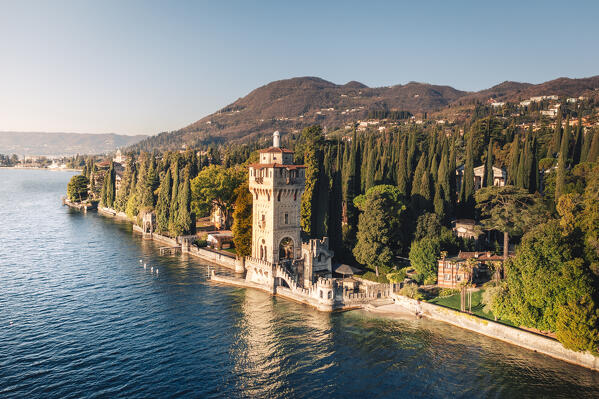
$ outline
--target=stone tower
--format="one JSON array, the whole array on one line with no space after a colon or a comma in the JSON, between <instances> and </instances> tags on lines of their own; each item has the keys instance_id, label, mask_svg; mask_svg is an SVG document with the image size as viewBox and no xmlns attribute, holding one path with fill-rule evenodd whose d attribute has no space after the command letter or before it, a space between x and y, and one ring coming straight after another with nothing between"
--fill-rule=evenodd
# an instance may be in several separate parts
<instances>
[{"instance_id":1,"label":"stone tower","mask_svg":"<svg viewBox=\"0 0 599 399\"><path fill-rule=\"evenodd\" d=\"M280 147L280 138L278 131L273 134L273 146L267 149L261 150L259 154L259 163L249 165L249 189L253 197L252 258L270 264L290 264L302 258L302 243L300 235L300 211L301 197L305 187L305 174L304 165L293 165L293 151Z\"/></svg>"}]
</instances>

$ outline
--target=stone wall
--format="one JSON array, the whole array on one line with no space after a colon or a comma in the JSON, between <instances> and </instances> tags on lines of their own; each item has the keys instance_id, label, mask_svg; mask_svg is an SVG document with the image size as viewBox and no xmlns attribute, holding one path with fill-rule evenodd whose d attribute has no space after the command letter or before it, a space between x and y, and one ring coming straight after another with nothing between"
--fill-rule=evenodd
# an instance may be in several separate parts
<instances>
[{"instance_id":1,"label":"stone wall","mask_svg":"<svg viewBox=\"0 0 599 399\"><path fill-rule=\"evenodd\" d=\"M562 344L553 339L512 327L440 306L425 302L421 302L399 295L394 295L395 303L414 313L421 313L426 317L444 322L494 338L568 362L599 371L599 358L587 352L577 352L564 348Z\"/></svg>"},{"instance_id":2,"label":"stone wall","mask_svg":"<svg viewBox=\"0 0 599 399\"><path fill-rule=\"evenodd\" d=\"M231 255L227 255L219 252L204 248L199 248L192 245L187 248L183 247L185 249L184 252L193 255L222 266L235 270L236 266L236 260L235 256Z\"/></svg>"}]
</instances>

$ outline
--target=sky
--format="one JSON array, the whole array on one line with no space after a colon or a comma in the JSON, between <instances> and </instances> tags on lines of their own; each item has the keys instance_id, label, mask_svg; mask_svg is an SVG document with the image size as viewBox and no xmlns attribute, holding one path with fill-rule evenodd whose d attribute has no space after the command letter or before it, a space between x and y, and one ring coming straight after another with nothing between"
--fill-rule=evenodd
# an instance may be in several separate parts
<instances>
[{"instance_id":1,"label":"sky","mask_svg":"<svg viewBox=\"0 0 599 399\"><path fill-rule=\"evenodd\" d=\"M140 134L154 134L183 127L213 112L271 81L301 76L317 76L341 85L355 79L373 88L415 81L447 85L463 90L480 90L508 80L538 83L564 76L576 78L599 75L599 46L598 1L405 1L185 1L83 0L61 1L0 0L0 131L29 131Z\"/></svg>"}]
</instances>

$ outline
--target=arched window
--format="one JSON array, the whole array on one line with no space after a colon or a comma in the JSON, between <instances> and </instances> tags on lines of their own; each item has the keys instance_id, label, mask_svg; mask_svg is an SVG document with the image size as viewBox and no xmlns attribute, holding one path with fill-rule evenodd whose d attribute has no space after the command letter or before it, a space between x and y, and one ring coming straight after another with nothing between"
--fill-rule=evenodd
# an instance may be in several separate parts
<instances>
[{"instance_id":1,"label":"arched window","mask_svg":"<svg viewBox=\"0 0 599 399\"><path fill-rule=\"evenodd\" d=\"M290 237L286 237L281 240L279 247L279 260L289 259L293 259L294 245L293 241Z\"/></svg>"}]
</instances>

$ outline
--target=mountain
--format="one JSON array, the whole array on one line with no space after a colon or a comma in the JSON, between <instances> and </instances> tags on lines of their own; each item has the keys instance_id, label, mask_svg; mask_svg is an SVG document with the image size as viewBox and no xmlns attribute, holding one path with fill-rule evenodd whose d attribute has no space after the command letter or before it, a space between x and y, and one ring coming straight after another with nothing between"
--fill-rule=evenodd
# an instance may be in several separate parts
<instances>
[{"instance_id":1,"label":"mountain","mask_svg":"<svg viewBox=\"0 0 599 399\"><path fill-rule=\"evenodd\" d=\"M117 148L130 146L139 142L149 137L145 135L138 135L134 136L111 134L90 134L66 133L22 132L0 132L0 153L7 154L49 156L66 156L80 154L97 154L115 151Z\"/></svg>"},{"instance_id":2,"label":"mountain","mask_svg":"<svg viewBox=\"0 0 599 399\"><path fill-rule=\"evenodd\" d=\"M516 101L539 95L577 96L598 94L599 76L580 79L561 78L539 84L534 84L506 81L490 88L476 92L461 91L451 87L417 82L385 87L371 88L357 81L353 81L340 85L315 77L302 77L275 81L254 90L244 97L209 115L179 130L150 137L133 147L150 151L155 148L166 149L176 149L184 145L194 146L203 143L245 140L269 134L276 129L284 133L296 131L311 124L319 124L329 130L367 117L371 111L408 111L412 114L439 111L455 105L472 104L493 98L499 101Z\"/></svg>"},{"instance_id":3,"label":"mountain","mask_svg":"<svg viewBox=\"0 0 599 399\"><path fill-rule=\"evenodd\" d=\"M484 101L490 98L494 98L498 101L520 101L531 97L545 95L556 95L560 97L597 96L599 86L599 75L594 77L574 79L564 77L538 84L525 83L506 81L502 83L485 90L469 94L458 100L458 102L464 102L475 99L480 101Z\"/></svg>"},{"instance_id":4,"label":"mountain","mask_svg":"<svg viewBox=\"0 0 599 399\"><path fill-rule=\"evenodd\" d=\"M277 129L283 132L298 130L307 125L318 123L328 128L343 126L345 123L366 118L370 110L406 110L412 112L418 112L436 110L444 107L468 93L449 87L412 82L405 85L376 88L370 88L361 83L353 81L341 86L317 77L302 77L272 82L255 90L213 114L209 115L186 127L170 133L164 133L148 138L135 147L147 150L154 148L178 148L183 144L194 145L207 140L220 141L252 138Z\"/></svg>"}]
</instances>

